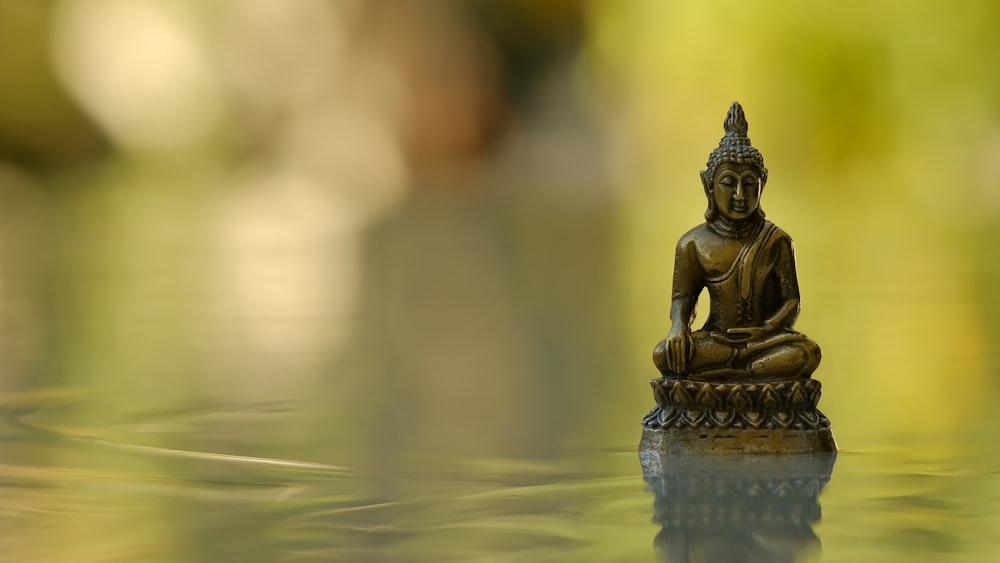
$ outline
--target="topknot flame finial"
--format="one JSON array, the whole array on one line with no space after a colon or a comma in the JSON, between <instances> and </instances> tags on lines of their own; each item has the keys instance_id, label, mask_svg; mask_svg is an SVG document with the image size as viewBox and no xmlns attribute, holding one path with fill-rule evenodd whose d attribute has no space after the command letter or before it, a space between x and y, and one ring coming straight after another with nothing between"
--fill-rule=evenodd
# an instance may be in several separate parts
<instances>
[{"instance_id":1,"label":"topknot flame finial","mask_svg":"<svg viewBox=\"0 0 1000 563\"><path fill-rule=\"evenodd\" d=\"M743 137L747 136L748 130L748 124L742 107L738 101L734 101L728 111L724 124L725 136L739 136Z\"/></svg>"},{"instance_id":2,"label":"topknot flame finial","mask_svg":"<svg viewBox=\"0 0 1000 563\"><path fill-rule=\"evenodd\" d=\"M717 169L722 162L749 163L754 165L759 169L762 185L766 183L768 174L761 153L753 147L747 134L748 130L748 124L742 106L735 100L730 107L724 122L725 134L721 139L717 148L712 151L706 164L707 168L700 174L707 191ZM713 215L712 206L710 197L710 207L708 215Z\"/></svg>"}]
</instances>

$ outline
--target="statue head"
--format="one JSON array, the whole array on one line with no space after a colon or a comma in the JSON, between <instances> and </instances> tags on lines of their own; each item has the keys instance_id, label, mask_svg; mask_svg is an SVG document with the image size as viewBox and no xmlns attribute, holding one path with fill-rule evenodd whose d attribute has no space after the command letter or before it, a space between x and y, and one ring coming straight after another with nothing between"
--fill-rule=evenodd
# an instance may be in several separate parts
<instances>
[{"instance_id":1,"label":"statue head","mask_svg":"<svg viewBox=\"0 0 1000 563\"><path fill-rule=\"evenodd\" d=\"M768 173L761 154L751 143L747 135L748 125L742 108L738 102L733 102L724 121L725 134L718 146L710 155L707 164L707 169L700 174L708 201L708 207L705 216L708 221L714 220L720 213L726 218L732 220L740 220L758 213L762 218L763 212L759 206L759 196L766 182Z\"/></svg>"}]
</instances>

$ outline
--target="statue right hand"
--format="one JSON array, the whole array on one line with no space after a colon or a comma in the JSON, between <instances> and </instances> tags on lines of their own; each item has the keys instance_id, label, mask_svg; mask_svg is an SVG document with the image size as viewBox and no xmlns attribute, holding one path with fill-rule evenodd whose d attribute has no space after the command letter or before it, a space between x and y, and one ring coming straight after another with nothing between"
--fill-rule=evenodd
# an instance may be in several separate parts
<instances>
[{"instance_id":1,"label":"statue right hand","mask_svg":"<svg viewBox=\"0 0 1000 563\"><path fill-rule=\"evenodd\" d=\"M666 351L667 367L672 371L682 375L686 369L688 360L692 351L692 341L690 329L683 328L679 330L671 330L666 340Z\"/></svg>"}]
</instances>

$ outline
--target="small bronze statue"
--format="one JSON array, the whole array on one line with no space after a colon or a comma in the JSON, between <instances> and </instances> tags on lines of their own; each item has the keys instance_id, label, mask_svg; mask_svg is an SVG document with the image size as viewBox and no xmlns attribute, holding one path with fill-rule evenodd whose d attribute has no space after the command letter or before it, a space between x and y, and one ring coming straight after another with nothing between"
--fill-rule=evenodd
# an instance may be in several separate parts
<instances>
[{"instance_id":1,"label":"small bronze statue","mask_svg":"<svg viewBox=\"0 0 1000 563\"><path fill-rule=\"evenodd\" d=\"M663 377L652 381L657 406L644 419L643 447L661 449L757 452L798 452L837 451L828 420L816 408L820 392L820 382L809 378L821 362L820 346L792 328L801 307L792 240L784 231L766 219L759 201L768 176L761 153L751 145L746 118L739 102L732 103L724 123L725 135L710 156L701 178L708 201L705 222L682 235L676 247L669 335L654 348L653 360ZM700 291L707 288L711 305L706 324L699 330L691 330Z\"/></svg>"}]
</instances>

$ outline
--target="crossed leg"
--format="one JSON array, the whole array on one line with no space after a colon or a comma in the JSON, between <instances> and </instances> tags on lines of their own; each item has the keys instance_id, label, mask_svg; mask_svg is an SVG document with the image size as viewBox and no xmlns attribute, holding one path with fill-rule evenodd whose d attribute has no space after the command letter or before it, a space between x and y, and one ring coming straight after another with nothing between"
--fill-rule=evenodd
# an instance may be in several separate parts
<instances>
[{"instance_id":1,"label":"crossed leg","mask_svg":"<svg viewBox=\"0 0 1000 563\"><path fill-rule=\"evenodd\" d=\"M714 337L707 331L697 331L692 334L692 349L685 373L676 373L667 366L666 342L662 341L655 347L653 355L654 363L664 376L679 376L696 380L763 379L772 380L808 378L821 362L821 351L818 345L800 333L790 332L780 333L758 341L743 343L733 342Z\"/></svg>"}]
</instances>

